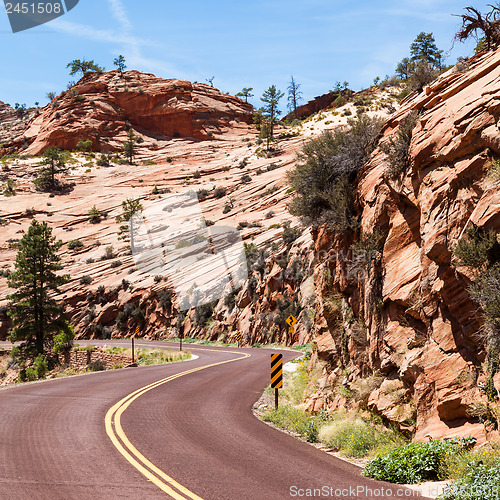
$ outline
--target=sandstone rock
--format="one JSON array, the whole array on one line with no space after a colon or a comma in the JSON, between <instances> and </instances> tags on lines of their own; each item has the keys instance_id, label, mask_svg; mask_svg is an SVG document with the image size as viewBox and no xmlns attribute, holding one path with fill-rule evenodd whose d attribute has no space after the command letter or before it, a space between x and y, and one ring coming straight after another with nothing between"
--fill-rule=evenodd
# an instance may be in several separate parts
<instances>
[{"instance_id":1,"label":"sandstone rock","mask_svg":"<svg viewBox=\"0 0 500 500\"><path fill-rule=\"evenodd\" d=\"M235 127L252 123L253 107L238 98L227 95L210 86L181 80L167 80L136 71L126 71L122 78L117 70L98 75L92 74L83 78L71 89L62 93L41 110L41 114L33 119L21 138L16 139L12 144L19 145L21 139L29 144L27 152L31 154L39 154L52 145L73 151L80 140L91 140L93 151L107 151L119 149L118 137L125 139L126 131L130 127L152 144L160 138L172 138L187 137L203 140L222 132L230 126Z\"/></svg>"}]
</instances>

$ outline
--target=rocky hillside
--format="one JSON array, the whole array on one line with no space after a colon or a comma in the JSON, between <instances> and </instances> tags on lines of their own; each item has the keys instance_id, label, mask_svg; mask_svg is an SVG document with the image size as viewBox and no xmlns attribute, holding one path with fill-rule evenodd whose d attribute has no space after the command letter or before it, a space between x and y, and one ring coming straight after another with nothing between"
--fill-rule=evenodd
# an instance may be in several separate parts
<instances>
[{"instance_id":1,"label":"rocky hillside","mask_svg":"<svg viewBox=\"0 0 500 500\"><path fill-rule=\"evenodd\" d=\"M24 143L29 145L25 153L39 155L48 147L54 145L62 149L74 150L79 141L91 140L93 151L111 151L119 149L127 130L131 128L142 134L149 144L155 143L158 139L186 137L205 140L229 127L235 129L240 124L252 123L253 107L238 98L224 94L208 85L179 80L167 80L136 71L126 71L122 76L117 70L98 75L89 74L68 90L56 97L31 121L26 131L10 144L5 144L5 148L17 148Z\"/></svg>"},{"instance_id":2,"label":"rocky hillside","mask_svg":"<svg viewBox=\"0 0 500 500\"><path fill-rule=\"evenodd\" d=\"M292 128L278 130L277 148L271 155L264 151L255 130L246 125L251 111L244 103L205 85L174 81L159 84L153 76L127 72L123 80L116 71L79 82L73 95L63 94L34 120L26 134L30 152L38 152L51 143L73 149L79 139L90 139L100 148L118 149L130 124L143 140L135 166L114 163L109 167L96 167L94 156L73 154L69 191L55 196L34 191L32 181L38 167L36 158L22 158L6 163L7 175L16 182L17 195L2 199L0 221L5 240L0 251L4 270L12 267L16 244L33 217L50 222L56 236L66 243L62 248L63 265L73 280L63 288L63 298L79 336L98 337L129 335L140 323L142 335L152 338L172 338L179 334L231 341L240 329L247 344L282 342L291 344L314 342L311 370L318 380L305 404L312 411L364 405L417 439L472 434L483 441L496 433L471 415L476 404L487 402L481 386L486 378L485 349L477 334L482 321L467 292L471 277L466 269L456 267L452 250L470 222L499 230L498 182L488 177L488 165L500 156L500 52L478 55L459 71L453 69L419 94L412 94L398 107L392 94L371 93L361 101L364 112L388 118L382 131L380 145L394 139L410 114L416 121L409 151L410 166L395 173L384 146L378 146L356 180L361 229L357 234L335 235L324 227L303 231L285 209L293 194L286 181L286 172L296 164L296 155L306 139L344 124L360 107L351 102L339 109L325 110ZM246 244L250 275L242 290L215 303L180 315L169 291L170 283L159 276L148 284L142 281L125 242L117 239L118 223L114 222L124 200L133 197L147 203L184 188L199 191L204 218L211 222L238 227ZM101 222L92 224L87 213L95 205L102 213ZM300 320L291 334L285 320L291 313ZM9 293L5 278L0 278L0 298ZM0 334L6 334L9 321L0 315ZM207 139L201 142L183 139L177 135Z\"/></svg>"},{"instance_id":3,"label":"rocky hillside","mask_svg":"<svg viewBox=\"0 0 500 500\"><path fill-rule=\"evenodd\" d=\"M321 366L317 389L307 403L311 411L363 404L417 439L474 435L482 442L497 433L473 416L480 404L486 405L487 399L482 389L486 380L485 351L479 332L481 322L477 305L471 302L467 289L471 282L466 268L456 268L452 252L459 238L470 223L500 231L498 180L488 177L488 166L500 156L500 51L475 57L463 71L452 70L419 94L409 96L383 128L381 143L394 139L402 123L411 112L417 115L409 152L410 168L394 174L384 147L377 148L356 181L360 207L362 243L354 245L360 236L337 236L322 228L313 234L313 245L304 237L293 244L287 253L267 259L262 279L258 279L251 306L251 286L239 295L236 305L243 307L229 322L250 333L250 342L261 342L278 338L292 343L312 340L317 348L310 368ZM298 328L293 336L287 336L283 319L293 311L300 312ZM381 239L375 247L369 242L375 228ZM266 320L266 314L276 307L281 316ZM500 378L495 376L496 389L500 391Z\"/></svg>"}]
</instances>

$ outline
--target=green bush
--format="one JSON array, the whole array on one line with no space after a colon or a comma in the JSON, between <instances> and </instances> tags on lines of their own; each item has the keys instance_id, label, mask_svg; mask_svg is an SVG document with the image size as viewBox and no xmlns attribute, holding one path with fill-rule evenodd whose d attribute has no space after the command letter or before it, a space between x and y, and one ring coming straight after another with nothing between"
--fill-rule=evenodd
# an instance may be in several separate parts
<instances>
[{"instance_id":1,"label":"green bush","mask_svg":"<svg viewBox=\"0 0 500 500\"><path fill-rule=\"evenodd\" d=\"M83 247L83 243L79 240L77 239L75 240L71 240L67 245L68 249L75 249Z\"/></svg>"},{"instance_id":2,"label":"green bush","mask_svg":"<svg viewBox=\"0 0 500 500\"><path fill-rule=\"evenodd\" d=\"M348 419L335 421L321 428L319 432L319 440L331 447L338 449L343 455L354 457L362 457L366 455L379 444L379 434L373 426L358 418Z\"/></svg>"},{"instance_id":3,"label":"green bush","mask_svg":"<svg viewBox=\"0 0 500 500\"><path fill-rule=\"evenodd\" d=\"M310 417L304 412L290 405L287 404L281 405L276 409L274 408L268 412L263 416L263 420L274 423L278 427L286 429L302 435L305 435L308 430L308 422L310 421Z\"/></svg>"},{"instance_id":4,"label":"green bush","mask_svg":"<svg viewBox=\"0 0 500 500\"><path fill-rule=\"evenodd\" d=\"M442 441L434 440L426 443L413 443L397 448L385 456L378 456L367 465L364 471L364 475L375 479L394 483L405 484L411 484L429 480L437 480L439 471L443 464L445 455L451 450L459 452L460 446L453 442L448 440Z\"/></svg>"},{"instance_id":5,"label":"green bush","mask_svg":"<svg viewBox=\"0 0 500 500\"><path fill-rule=\"evenodd\" d=\"M48 362L46 358L40 353L35 359L33 367L27 368L24 376L25 380L32 381L44 378L48 370Z\"/></svg>"},{"instance_id":6,"label":"green bush","mask_svg":"<svg viewBox=\"0 0 500 500\"><path fill-rule=\"evenodd\" d=\"M353 184L357 174L375 147L375 141L381 128L381 120L364 115L357 119L348 119L348 127L338 129L333 132L327 131L306 143L298 157L300 162L288 175L289 182L296 195L289 205L289 212L298 216L307 224L320 225L326 222L335 232L344 232L357 228L355 204L355 190Z\"/></svg>"},{"instance_id":7,"label":"green bush","mask_svg":"<svg viewBox=\"0 0 500 500\"><path fill-rule=\"evenodd\" d=\"M381 150L389 156L389 166L388 170L390 174L395 175L405 171L410 165L409 151L413 132L414 129L418 120L418 114L412 110L400 123L395 137L391 137L388 141L381 145Z\"/></svg>"},{"instance_id":8,"label":"green bush","mask_svg":"<svg viewBox=\"0 0 500 500\"><path fill-rule=\"evenodd\" d=\"M446 487L443 493L440 497L443 500L498 500L498 494L500 490L500 463L492 467L481 463L468 469L464 476L454 483Z\"/></svg>"}]
</instances>

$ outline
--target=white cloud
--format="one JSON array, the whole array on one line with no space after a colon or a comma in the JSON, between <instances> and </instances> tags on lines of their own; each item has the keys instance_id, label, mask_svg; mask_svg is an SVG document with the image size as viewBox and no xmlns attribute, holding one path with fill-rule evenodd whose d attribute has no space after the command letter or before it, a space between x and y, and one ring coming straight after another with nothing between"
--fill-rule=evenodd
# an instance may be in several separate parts
<instances>
[{"instance_id":1,"label":"white cloud","mask_svg":"<svg viewBox=\"0 0 500 500\"><path fill-rule=\"evenodd\" d=\"M124 30L128 32L132 30L132 25L128 17L124 6L120 0L108 0L110 5L111 10L113 15L119 22Z\"/></svg>"},{"instance_id":2,"label":"white cloud","mask_svg":"<svg viewBox=\"0 0 500 500\"><path fill-rule=\"evenodd\" d=\"M174 67L163 60L147 57L142 54L145 47L159 47L156 43L133 35L133 26L128 16L124 6L121 0L108 0L112 16L117 20L120 26L116 29L107 29L105 30L97 29L87 25L67 21L60 18L53 21L50 26L57 31L73 36L87 39L96 42L102 42L108 44L113 44L114 48L111 52L116 55L121 52L125 56L129 68L140 68L141 70L159 73L163 76L179 75L179 71ZM116 49L116 45L121 45L120 51Z\"/></svg>"}]
</instances>

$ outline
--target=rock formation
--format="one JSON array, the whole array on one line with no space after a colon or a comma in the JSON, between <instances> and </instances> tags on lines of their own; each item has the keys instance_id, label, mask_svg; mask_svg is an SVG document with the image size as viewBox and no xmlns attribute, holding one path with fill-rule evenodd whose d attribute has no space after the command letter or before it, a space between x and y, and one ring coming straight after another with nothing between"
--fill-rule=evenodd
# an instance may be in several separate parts
<instances>
[{"instance_id":1,"label":"rock formation","mask_svg":"<svg viewBox=\"0 0 500 500\"><path fill-rule=\"evenodd\" d=\"M68 90L53 99L31 123L23 135L7 146L19 147L21 140L29 143L26 153L38 155L50 146L57 146L62 149L74 150L80 140L91 140L93 151L111 151L119 148L118 137L123 138L130 127L152 141L162 138L190 138L205 140L229 127L252 122L253 107L240 99L223 93L208 85L179 80L167 80L136 71L127 71L121 76L118 70L99 74L89 74Z\"/></svg>"}]
</instances>

